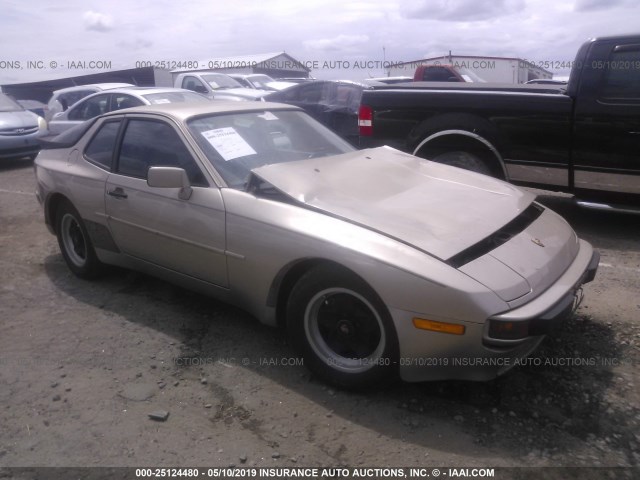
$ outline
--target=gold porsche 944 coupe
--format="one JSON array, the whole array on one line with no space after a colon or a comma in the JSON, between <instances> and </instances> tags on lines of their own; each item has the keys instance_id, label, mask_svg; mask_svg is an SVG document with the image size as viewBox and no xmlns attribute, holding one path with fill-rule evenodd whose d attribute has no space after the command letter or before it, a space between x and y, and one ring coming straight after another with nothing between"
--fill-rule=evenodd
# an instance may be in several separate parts
<instances>
[{"instance_id":1,"label":"gold porsche 944 coupe","mask_svg":"<svg viewBox=\"0 0 640 480\"><path fill-rule=\"evenodd\" d=\"M535 202L534 195L501 181L461 169L431 162L385 147L358 151L296 107L262 102L213 102L146 106L109 113L69 130L44 147L35 162L38 196L48 228L56 235L67 266L80 278L93 278L108 264L145 272L237 305L267 324L285 326L292 344L301 351L306 366L327 381L345 387L363 387L397 376L406 381L445 379L487 380L501 374L534 350L553 326L574 310L582 285L594 278L600 256L556 214Z\"/></svg>"}]
</instances>

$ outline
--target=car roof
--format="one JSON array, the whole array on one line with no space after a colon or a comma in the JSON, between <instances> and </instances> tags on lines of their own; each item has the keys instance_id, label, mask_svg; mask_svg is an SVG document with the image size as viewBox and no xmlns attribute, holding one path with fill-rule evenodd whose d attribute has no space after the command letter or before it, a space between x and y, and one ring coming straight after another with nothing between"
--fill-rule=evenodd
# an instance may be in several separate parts
<instances>
[{"instance_id":1,"label":"car roof","mask_svg":"<svg viewBox=\"0 0 640 480\"><path fill-rule=\"evenodd\" d=\"M180 88L168 87L139 87L131 86L133 87L119 88L114 88L107 91L96 92L96 94L101 93L125 93L135 95L143 95L149 93L163 93L180 92L184 92L197 93L190 90Z\"/></svg>"},{"instance_id":2,"label":"car roof","mask_svg":"<svg viewBox=\"0 0 640 480\"><path fill-rule=\"evenodd\" d=\"M247 78L257 76L266 76L271 78L268 74L262 73L253 73L249 74L235 73L228 73L230 74L225 74L233 78Z\"/></svg>"},{"instance_id":3,"label":"car roof","mask_svg":"<svg viewBox=\"0 0 640 480\"><path fill-rule=\"evenodd\" d=\"M133 108L114 111L103 115L103 117L118 115L125 113L137 113L156 114L166 116L180 122L184 122L191 117L210 114L251 112L269 110L292 110L303 111L299 108L291 105L270 102L246 101L243 102L218 100L207 103L177 103L141 106Z\"/></svg>"},{"instance_id":4,"label":"car roof","mask_svg":"<svg viewBox=\"0 0 640 480\"><path fill-rule=\"evenodd\" d=\"M89 84L81 85L59 89L54 91L53 93L56 94L68 92L79 91L89 89L97 89L97 91L107 90L116 88L127 87L133 87L134 85L126 83L98 83L94 84Z\"/></svg>"},{"instance_id":5,"label":"car roof","mask_svg":"<svg viewBox=\"0 0 640 480\"><path fill-rule=\"evenodd\" d=\"M76 103L72 107L100 95L119 93L131 95L137 97L141 97L145 94L158 94L178 92L183 93L187 92L191 94L198 95L204 98L208 98L203 95L197 93L190 90L170 87L129 87L127 88L115 88L104 91L98 91L83 98Z\"/></svg>"}]
</instances>

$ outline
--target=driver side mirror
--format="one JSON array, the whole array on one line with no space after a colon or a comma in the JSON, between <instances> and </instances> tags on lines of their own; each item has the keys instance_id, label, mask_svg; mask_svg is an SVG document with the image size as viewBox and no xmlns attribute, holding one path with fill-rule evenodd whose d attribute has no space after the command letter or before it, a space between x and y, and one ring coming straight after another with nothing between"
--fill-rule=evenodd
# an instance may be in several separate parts
<instances>
[{"instance_id":1,"label":"driver side mirror","mask_svg":"<svg viewBox=\"0 0 640 480\"><path fill-rule=\"evenodd\" d=\"M150 167L147 176L147 183L150 187L161 188L181 188L178 197L183 200L188 200L193 192L186 172L184 169L175 167Z\"/></svg>"}]
</instances>

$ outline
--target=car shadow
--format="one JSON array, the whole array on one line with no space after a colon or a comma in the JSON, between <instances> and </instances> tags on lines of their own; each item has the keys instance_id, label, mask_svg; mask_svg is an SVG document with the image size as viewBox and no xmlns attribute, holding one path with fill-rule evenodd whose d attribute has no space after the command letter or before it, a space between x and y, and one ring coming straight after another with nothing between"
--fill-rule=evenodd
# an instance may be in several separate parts
<instances>
[{"instance_id":1,"label":"car shadow","mask_svg":"<svg viewBox=\"0 0 640 480\"><path fill-rule=\"evenodd\" d=\"M576 442L607 442L626 455L629 463L634 464L634 453L629 445L635 443L636 425L628 419L640 418L637 405L630 410L619 410L607 401L608 392L617 387L612 369L627 361L627 351L622 349L611 328L584 315L579 315L562 324L553 337L548 337L525 365L516 367L502 377L489 382L443 381L408 384L399 382L387 388L361 392L352 392L336 389L316 379L298 360L285 365L279 360L298 358L281 330L266 327L239 309L142 274L116 269L99 280L88 282L76 278L69 272L60 255L46 257L44 268L49 278L58 289L78 301L112 313L128 322L156 330L174 339L181 353L172 362L179 373L200 372L202 367L219 368L218 361L235 362L233 367L250 370L326 408L332 415L360 425L383 436L398 439L429 449L444 450L446 446L434 431L466 434L479 446L500 448L518 458L534 455L533 461L564 453L575 446ZM224 420L240 422L242 427L261 432L260 420L245 410L234 418L232 414ZM217 382L209 382L210 393L227 398L227 406L233 404L232 394Z\"/></svg>"},{"instance_id":2,"label":"car shadow","mask_svg":"<svg viewBox=\"0 0 640 480\"><path fill-rule=\"evenodd\" d=\"M29 166L33 166L33 160L28 157L18 159L14 159L0 160L0 172L5 171L22 169Z\"/></svg>"}]
</instances>

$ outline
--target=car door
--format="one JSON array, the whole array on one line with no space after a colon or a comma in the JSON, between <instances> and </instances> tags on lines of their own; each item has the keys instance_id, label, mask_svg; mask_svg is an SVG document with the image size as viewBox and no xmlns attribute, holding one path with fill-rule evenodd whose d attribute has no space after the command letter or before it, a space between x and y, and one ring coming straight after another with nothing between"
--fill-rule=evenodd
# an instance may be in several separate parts
<instances>
[{"instance_id":1,"label":"car door","mask_svg":"<svg viewBox=\"0 0 640 480\"><path fill-rule=\"evenodd\" d=\"M76 90L68 92L63 92L58 95L54 95L48 104L48 110L46 113L45 119L49 122L57 115L63 112L80 100L96 92L94 90L88 89L84 90Z\"/></svg>"},{"instance_id":2,"label":"car door","mask_svg":"<svg viewBox=\"0 0 640 480\"><path fill-rule=\"evenodd\" d=\"M619 196L640 195L640 109L640 43L627 43L610 40L593 47L593 60L584 71L589 72L593 81L582 85L576 102L574 122L574 185L576 190L585 189L606 192L614 192Z\"/></svg>"},{"instance_id":3,"label":"car door","mask_svg":"<svg viewBox=\"0 0 640 480\"><path fill-rule=\"evenodd\" d=\"M59 134L85 121L107 112L109 108L110 94L106 93L102 93L91 96L79 102L62 114L55 117L49 124L49 130L51 134Z\"/></svg>"},{"instance_id":4,"label":"car door","mask_svg":"<svg viewBox=\"0 0 640 480\"><path fill-rule=\"evenodd\" d=\"M220 190L209 183L179 131L168 120L145 117L133 117L126 120L114 170L106 181L105 206L109 227L116 243L123 253L158 266L223 287L228 286L225 250L225 212ZM156 188L148 186L146 179L148 169L153 166L171 166L186 169L192 188L192 194L188 200L179 199L180 188Z\"/></svg>"}]
</instances>

